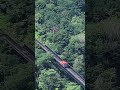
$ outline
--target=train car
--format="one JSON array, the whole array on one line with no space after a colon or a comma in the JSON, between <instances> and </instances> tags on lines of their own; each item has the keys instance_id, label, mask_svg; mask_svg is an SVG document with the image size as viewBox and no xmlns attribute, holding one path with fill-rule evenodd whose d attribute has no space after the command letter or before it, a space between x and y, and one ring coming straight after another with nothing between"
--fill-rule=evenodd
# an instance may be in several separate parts
<instances>
[{"instance_id":1,"label":"train car","mask_svg":"<svg viewBox=\"0 0 120 90\"><path fill-rule=\"evenodd\" d=\"M59 62L61 63L60 64L65 68L69 67L69 65L67 61L63 60Z\"/></svg>"}]
</instances>

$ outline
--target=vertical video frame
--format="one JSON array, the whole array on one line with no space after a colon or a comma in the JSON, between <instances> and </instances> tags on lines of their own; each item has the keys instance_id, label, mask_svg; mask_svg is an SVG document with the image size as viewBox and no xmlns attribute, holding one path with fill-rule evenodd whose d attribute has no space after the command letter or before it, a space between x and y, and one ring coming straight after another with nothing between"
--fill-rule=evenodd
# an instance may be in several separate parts
<instances>
[{"instance_id":1,"label":"vertical video frame","mask_svg":"<svg viewBox=\"0 0 120 90\"><path fill-rule=\"evenodd\" d=\"M85 90L85 63L84 59L85 49L85 0L35 0L35 55L36 61L35 59L36 73L36 90Z\"/></svg>"}]
</instances>

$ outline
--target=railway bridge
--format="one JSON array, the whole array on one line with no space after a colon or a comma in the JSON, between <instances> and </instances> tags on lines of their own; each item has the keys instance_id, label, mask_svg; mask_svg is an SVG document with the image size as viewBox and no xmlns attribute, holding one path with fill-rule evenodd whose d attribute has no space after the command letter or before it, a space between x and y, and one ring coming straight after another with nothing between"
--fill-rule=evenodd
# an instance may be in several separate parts
<instances>
[{"instance_id":1,"label":"railway bridge","mask_svg":"<svg viewBox=\"0 0 120 90\"><path fill-rule=\"evenodd\" d=\"M63 67L60 63L62 60L55 52L51 50L48 46L44 45L36 39L35 40L35 41L39 46L40 47L46 52L48 52L52 54L54 59L53 61L50 61L56 65L66 73L72 78L79 84L81 85L84 90L85 88L85 82L84 78L80 75L68 64L68 67ZM10 44L12 48L18 52L28 63L34 63L35 59L35 55L33 51L32 53L32 49L31 51L25 44L23 47L18 44L11 38L6 34L0 32L0 34L4 40L5 40ZM24 60L23 62L25 63Z\"/></svg>"}]
</instances>

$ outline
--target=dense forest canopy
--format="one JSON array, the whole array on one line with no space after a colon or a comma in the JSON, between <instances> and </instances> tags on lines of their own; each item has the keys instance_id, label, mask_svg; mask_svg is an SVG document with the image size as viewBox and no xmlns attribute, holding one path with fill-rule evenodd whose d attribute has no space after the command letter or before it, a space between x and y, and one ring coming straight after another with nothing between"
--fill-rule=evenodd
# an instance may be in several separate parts
<instances>
[{"instance_id":1,"label":"dense forest canopy","mask_svg":"<svg viewBox=\"0 0 120 90\"><path fill-rule=\"evenodd\" d=\"M16 42L20 43L22 42L26 44L34 50L34 32L37 39L47 45L59 55L62 59L67 59L71 66L84 77L85 73L85 69L84 62L86 63L86 89L91 90L116 90L120 84L119 80L120 80L119 60L120 48L119 42L120 16L120 0L86 0L86 32L85 29L85 0L35 0L35 8L33 4L33 0L2 0L0 2L0 30L2 30L17 41ZM0 39L1 44L0 45L0 61L0 90L33 90L34 88L34 76L30 73L33 73L33 65L24 65L20 62L18 62L22 59L17 56L15 51L8 45L8 43ZM52 58L49 54L44 52L36 45L35 49L36 57L36 63L38 74L36 78L36 90L47 90L48 88L57 90L61 89L64 90L80 90L81 87L68 77L57 69L50 61ZM86 54L85 61L84 60L85 36L86 38ZM35 17L34 19L34 14L33 9L35 9ZM35 31L34 30L34 20L35 18ZM115 84L117 80L118 84ZM104 24L107 23L107 25Z\"/></svg>"},{"instance_id":2,"label":"dense forest canopy","mask_svg":"<svg viewBox=\"0 0 120 90\"><path fill-rule=\"evenodd\" d=\"M33 51L34 49L34 12L31 12L35 10L34 9L33 0L1 0L0 3L0 30L7 34L20 45L25 44L31 48ZM33 76L34 70L34 65L32 64L24 64L20 61L25 59L20 57L16 51L11 48L10 44L7 42L1 37L0 38L0 90L33 90L34 88L34 74Z\"/></svg>"},{"instance_id":3,"label":"dense forest canopy","mask_svg":"<svg viewBox=\"0 0 120 90\"><path fill-rule=\"evenodd\" d=\"M58 54L61 58L67 60L74 69L78 72L84 77L84 72L85 74L84 67L84 58L85 38L85 10L84 12L85 1L83 0L36 0L35 3L35 37L40 41L45 44ZM38 70L39 68L38 73L37 84L36 86L37 90L48 90L48 88L51 88L53 90L78 90L80 89L80 86L74 82L71 81L74 81L70 79L68 80L64 73L59 71L50 61L52 59L53 59L50 55L44 52L36 45L36 63Z\"/></svg>"},{"instance_id":4,"label":"dense forest canopy","mask_svg":"<svg viewBox=\"0 0 120 90\"><path fill-rule=\"evenodd\" d=\"M86 23L89 22L100 22L102 20L106 19L110 17L120 17L120 4L119 6L120 2L119 0L86 0L85 4L86 2Z\"/></svg>"},{"instance_id":5,"label":"dense forest canopy","mask_svg":"<svg viewBox=\"0 0 120 90\"><path fill-rule=\"evenodd\" d=\"M85 51L85 60L86 68L85 66L86 77L85 75L86 83L86 89L89 90L119 90L120 84L120 77L119 79L120 73L120 66L119 59L120 55L119 53L120 44L119 46L120 40L119 38L120 34L119 32L120 28L120 1L116 0L86 0L86 20L85 39L86 37L85 42L86 46Z\"/></svg>"}]
</instances>

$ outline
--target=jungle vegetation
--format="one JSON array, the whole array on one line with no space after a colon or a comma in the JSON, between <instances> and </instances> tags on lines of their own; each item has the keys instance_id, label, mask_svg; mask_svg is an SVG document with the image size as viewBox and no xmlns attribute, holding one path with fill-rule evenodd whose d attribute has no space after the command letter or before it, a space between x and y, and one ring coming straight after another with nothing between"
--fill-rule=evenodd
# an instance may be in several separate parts
<instances>
[{"instance_id":1,"label":"jungle vegetation","mask_svg":"<svg viewBox=\"0 0 120 90\"><path fill-rule=\"evenodd\" d=\"M7 34L8 35L19 44L21 45L25 44L29 47L34 51L34 11L34 4L33 0L0 0L0 30ZM34 64L24 64L20 61L25 59L21 58L19 54L13 49L11 47L7 41L2 38L2 35L0 38L0 90L34 90L35 86L34 84L35 78L33 72L34 74Z\"/></svg>"},{"instance_id":2,"label":"jungle vegetation","mask_svg":"<svg viewBox=\"0 0 120 90\"><path fill-rule=\"evenodd\" d=\"M85 64L86 66L85 68L86 90L119 90L120 84L120 65L119 61L120 53L119 55L120 43L120 32L119 34L120 26L120 1L114 0L87 0L85 4L86 4L86 18L85 39L86 37L85 42L86 47L85 50Z\"/></svg>"},{"instance_id":3,"label":"jungle vegetation","mask_svg":"<svg viewBox=\"0 0 120 90\"><path fill-rule=\"evenodd\" d=\"M72 67L80 74L84 77L85 73L84 51L85 47L85 1L83 0L35 0L35 38L39 39L38 40L46 45L59 55L63 60L67 60ZM81 88L81 86L76 83L69 77L64 74L66 73L61 72L52 64L51 59L53 59L49 54L44 52L36 44L35 51L36 59L36 63L35 61L38 71L38 75L36 79L36 90L80 90Z\"/></svg>"}]
</instances>

